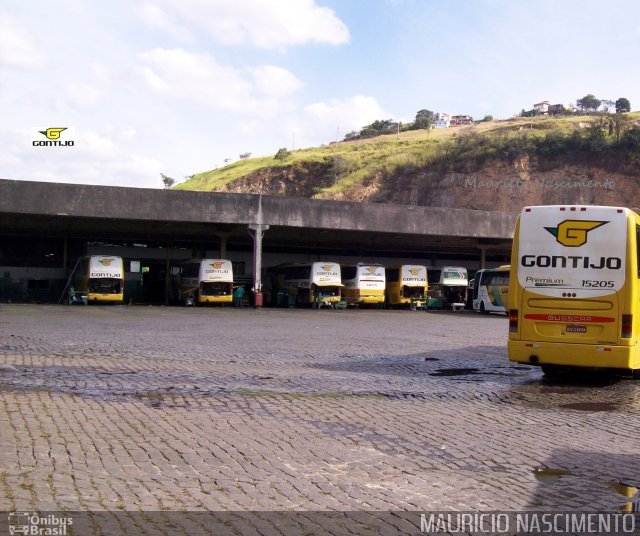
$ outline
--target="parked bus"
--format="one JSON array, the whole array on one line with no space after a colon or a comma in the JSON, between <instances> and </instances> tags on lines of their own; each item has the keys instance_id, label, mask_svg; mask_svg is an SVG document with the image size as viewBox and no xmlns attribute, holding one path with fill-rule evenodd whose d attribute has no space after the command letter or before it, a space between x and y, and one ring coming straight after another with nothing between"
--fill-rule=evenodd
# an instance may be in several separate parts
<instances>
[{"instance_id":1,"label":"parked bus","mask_svg":"<svg viewBox=\"0 0 640 536\"><path fill-rule=\"evenodd\" d=\"M75 274L73 287L69 289L69 302L80 300L89 303L122 303L124 287L124 267L122 258L118 256L98 255L93 255L81 258Z\"/></svg>"},{"instance_id":2,"label":"parked bus","mask_svg":"<svg viewBox=\"0 0 640 536\"><path fill-rule=\"evenodd\" d=\"M233 270L231 261L220 259L203 259L179 264L177 277L180 301L185 305L208 304L231 304L233 300Z\"/></svg>"},{"instance_id":3,"label":"parked bus","mask_svg":"<svg viewBox=\"0 0 640 536\"><path fill-rule=\"evenodd\" d=\"M294 303L299 306L310 305L316 307L331 306L341 301L342 285L340 264L333 262L312 262L314 263L281 265L280 269L284 270L283 282L291 303Z\"/></svg>"},{"instance_id":4,"label":"parked bus","mask_svg":"<svg viewBox=\"0 0 640 536\"><path fill-rule=\"evenodd\" d=\"M428 270L428 277L430 290L429 297L436 300L441 300L443 308L451 308L454 310L460 310L464 309L467 299L468 286L469 284L467 270L463 267L448 266L441 268Z\"/></svg>"},{"instance_id":5,"label":"parked bus","mask_svg":"<svg viewBox=\"0 0 640 536\"><path fill-rule=\"evenodd\" d=\"M412 308L421 308L426 306L428 284L426 267L421 265L403 265L386 268L386 296L388 305L392 307L401 306L408 306Z\"/></svg>"},{"instance_id":6,"label":"parked bus","mask_svg":"<svg viewBox=\"0 0 640 536\"><path fill-rule=\"evenodd\" d=\"M474 310L486 314L494 312L501 313L506 313L506 302L508 293L510 265L504 265L497 268L491 269L482 269L476 272L473 285L472 296L472 305Z\"/></svg>"},{"instance_id":7,"label":"parked bus","mask_svg":"<svg viewBox=\"0 0 640 536\"><path fill-rule=\"evenodd\" d=\"M508 297L509 319L508 355L511 361L541 366L544 373L549 375L576 367L625 371L637 376L640 369L639 253L640 229L640 216L630 209L600 206L533 206L524 208L516 223L513 246Z\"/></svg>"},{"instance_id":8,"label":"parked bus","mask_svg":"<svg viewBox=\"0 0 640 536\"><path fill-rule=\"evenodd\" d=\"M347 304L356 306L374 304L383 304L385 300L385 269L383 265L379 264L372 264L360 263L354 266L341 266L342 283L344 283L343 296Z\"/></svg>"}]
</instances>

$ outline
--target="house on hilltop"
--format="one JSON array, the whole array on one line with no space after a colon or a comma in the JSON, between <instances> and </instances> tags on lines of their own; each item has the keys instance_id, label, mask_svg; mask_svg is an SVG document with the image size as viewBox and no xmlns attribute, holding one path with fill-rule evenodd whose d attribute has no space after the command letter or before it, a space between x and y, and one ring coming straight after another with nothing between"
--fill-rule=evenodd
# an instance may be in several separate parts
<instances>
[{"instance_id":1,"label":"house on hilltop","mask_svg":"<svg viewBox=\"0 0 640 536\"><path fill-rule=\"evenodd\" d=\"M534 104L533 106L534 112L535 110L536 115L547 115L549 111L549 107L550 105L549 101L542 101L542 102Z\"/></svg>"},{"instance_id":2,"label":"house on hilltop","mask_svg":"<svg viewBox=\"0 0 640 536\"><path fill-rule=\"evenodd\" d=\"M432 125L433 128L448 128L450 125L451 118L450 114L446 113L436 113Z\"/></svg>"},{"instance_id":3,"label":"house on hilltop","mask_svg":"<svg viewBox=\"0 0 640 536\"><path fill-rule=\"evenodd\" d=\"M471 116L465 115L453 115L455 116L451 116L450 122L450 126L462 126L469 125L473 124L473 119Z\"/></svg>"}]
</instances>

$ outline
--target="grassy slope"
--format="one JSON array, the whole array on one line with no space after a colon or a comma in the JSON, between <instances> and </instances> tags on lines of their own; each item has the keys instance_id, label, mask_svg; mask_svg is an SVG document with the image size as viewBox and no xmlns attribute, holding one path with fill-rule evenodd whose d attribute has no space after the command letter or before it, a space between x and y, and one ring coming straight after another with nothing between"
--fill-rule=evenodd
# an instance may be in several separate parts
<instances>
[{"instance_id":1,"label":"grassy slope","mask_svg":"<svg viewBox=\"0 0 640 536\"><path fill-rule=\"evenodd\" d=\"M296 150L283 163L270 156L241 160L221 168L196 174L190 179L176 186L175 189L184 190L214 191L235 180L265 168L286 167L302 162L339 162L336 169L337 179L334 185L321 192L338 192L350 185L359 183L381 170L390 172L402 166L424 166L435 157L440 146L458 136L472 132L498 136L543 136L553 131L567 134L595 120L597 116L568 116L556 118L518 118L479 123L470 127L411 131L401 132L398 140L396 134L349 142L342 142L320 147ZM640 111L627 114L629 119L640 120Z\"/></svg>"}]
</instances>

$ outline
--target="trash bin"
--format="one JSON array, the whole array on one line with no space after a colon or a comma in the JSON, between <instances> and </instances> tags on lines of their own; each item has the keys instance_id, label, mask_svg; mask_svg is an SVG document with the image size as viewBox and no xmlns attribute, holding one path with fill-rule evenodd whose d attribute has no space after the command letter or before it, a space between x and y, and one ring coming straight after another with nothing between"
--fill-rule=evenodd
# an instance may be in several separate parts
<instances>
[{"instance_id":1,"label":"trash bin","mask_svg":"<svg viewBox=\"0 0 640 536\"><path fill-rule=\"evenodd\" d=\"M259 308L262 307L263 303L263 295L262 293L258 291L259 292L255 292L254 299L254 304L255 308Z\"/></svg>"}]
</instances>

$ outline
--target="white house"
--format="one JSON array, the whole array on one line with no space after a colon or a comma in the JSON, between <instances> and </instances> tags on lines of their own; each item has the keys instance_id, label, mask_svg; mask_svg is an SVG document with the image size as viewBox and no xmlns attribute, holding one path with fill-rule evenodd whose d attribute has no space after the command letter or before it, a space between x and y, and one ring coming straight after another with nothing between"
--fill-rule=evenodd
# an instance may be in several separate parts
<instances>
[{"instance_id":1,"label":"white house","mask_svg":"<svg viewBox=\"0 0 640 536\"><path fill-rule=\"evenodd\" d=\"M450 122L451 116L447 113L436 113L434 117L434 121L432 123L432 128L447 128L450 126Z\"/></svg>"},{"instance_id":2,"label":"white house","mask_svg":"<svg viewBox=\"0 0 640 536\"><path fill-rule=\"evenodd\" d=\"M548 101L542 101L542 102L534 104L533 107L536 112L541 115L547 115L550 104L551 103Z\"/></svg>"}]
</instances>

